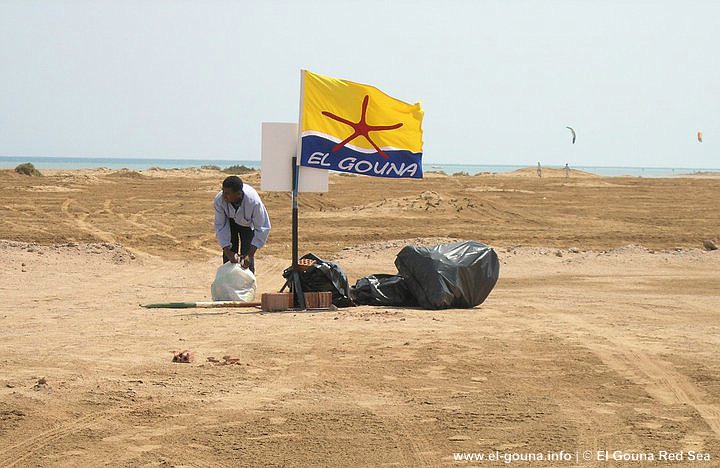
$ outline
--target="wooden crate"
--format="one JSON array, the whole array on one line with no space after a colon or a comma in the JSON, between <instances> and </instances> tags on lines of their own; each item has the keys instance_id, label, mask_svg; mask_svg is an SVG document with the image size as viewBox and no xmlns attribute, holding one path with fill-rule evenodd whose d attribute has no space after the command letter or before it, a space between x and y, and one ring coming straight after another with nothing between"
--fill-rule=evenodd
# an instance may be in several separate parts
<instances>
[{"instance_id":1,"label":"wooden crate","mask_svg":"<svg viewBox=\"0 0 720 468\"><path fill-rule=\"evenodd\" d=\"M267 312L272 311L282 311L290 309L294 306L293 294L290 292L283 292L279 293L263 293L261 297L261 306L262 310Z\"/></svg>"},{"instance_id":2,"label":"wooden crate","mask_svg":"<svg viewBox=\"0 0 720 468\"><path fill-rule=\"evenodd\" d=\"M311 309L330 308L332 305L332 292L309 292L304 294L307 309Z\"/></svg>"}]
</instances>

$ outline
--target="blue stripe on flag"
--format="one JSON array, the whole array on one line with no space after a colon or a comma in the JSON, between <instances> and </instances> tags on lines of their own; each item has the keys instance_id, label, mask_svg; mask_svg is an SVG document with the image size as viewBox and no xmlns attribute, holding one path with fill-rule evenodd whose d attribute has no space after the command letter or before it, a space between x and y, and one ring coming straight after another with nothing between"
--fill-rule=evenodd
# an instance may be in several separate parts
<instances>
[{"instance_id":1,"label":"blue stripe on flag","mask_svg":"<svg viewBox=\"0 0 720 468\"><path fill-rule=\"evenodd\" d=\"M315 135L302 136L302 145L301 166L380 177L397 178L413 178L422 179L423 175L422 168L422 153L413 153L407 150L397 150L383 151L390 157L386 159L377 153L368 154L356 151L346 147L342 147L335 153L330 152L336 143L325 138Z\"/></svg>"}]
</instances>

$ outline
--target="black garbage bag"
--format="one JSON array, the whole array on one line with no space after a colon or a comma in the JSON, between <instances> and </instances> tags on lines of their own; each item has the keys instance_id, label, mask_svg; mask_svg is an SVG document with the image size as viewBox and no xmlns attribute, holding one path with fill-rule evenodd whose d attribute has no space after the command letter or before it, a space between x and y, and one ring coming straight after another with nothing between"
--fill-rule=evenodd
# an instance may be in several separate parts
<instances>
[{"instance_id":1,"label":"black garbage bag","mask_svg":"<svg viewBox=\"0 0 720 468\"><path fill-rule=\"evenodd\" d=\"M395 261L399 275L405 278L405 283L420 307L431 309L458 308L471 308L482 303L490 293L499 278L499 261L496 253L490 246L474 241L466 241L457 243L443 244L431 247L407 246L400 251Z\"/></svg>"},{"instance_id":2,"label":"black garbage bag","mask_svg":"<svg viewBox=\"0 0 720 468\"><path fill-rule=\"evenodd\" d=\"M338 264L321 259L313 254L309 253L301 257L301 259L312 259L316 262L300 273L300 281L303 292L319 292L328 291L332 292L332 303L338 307L348 307L353 305L350 296L350 289L346 274ZM288 279L291 274L291 268L287 268L283 273L284 278Z\"/></svg>"},{"instance_id":3,"label":"black garbage bag","mask_svg":"<svg viewBox=\"0 0 720 468\"><path fill-rule=\"evenodd\" d=\"M379 274L375 274L358 279L351 291L350 289L352 301L359 305L409 306L413 306L417 305L415 300L407 286L405 278L399 275Z\"/></svg>"}]
</instances>

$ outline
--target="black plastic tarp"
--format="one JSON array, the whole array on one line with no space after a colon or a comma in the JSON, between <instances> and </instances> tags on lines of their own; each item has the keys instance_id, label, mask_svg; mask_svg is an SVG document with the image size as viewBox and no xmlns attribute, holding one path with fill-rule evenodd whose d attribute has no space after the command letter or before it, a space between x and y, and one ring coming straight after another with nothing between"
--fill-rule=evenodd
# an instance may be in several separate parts
<instances>
[{"instance_id":1,"label":"black plastic tarp","mask_svg":"<svg viewBox=\"0 0 720 468\"><path fill-rule=\"evenodd\" d=\"M338 264L321 259L313 254L309 253L301 257L301 259L311 259L316 261L306 269L300 272L300 281L303 292L319 292L328 291L332 292L332 301L335 306L340 307L347 307L353 305L350 299L350 289L346 274ZM290 277L291 268L284 270L283 276L287 279Z\"/></svg>"},{"instance_id":2,"label":"black plastic tarp","mask_svg":"<svg viewBox=\"0 0 720 468\"><path fill-rule=\"evenodd\" d=\"M432 247L406 246L398 253L395 263L399 275L405 279L404 283L419 306L430 309L459 308L471 308L480 304L487 298L499 278L499 261L496 253L490 246L474 241L461 242L437 245Z\"/></svg>"}]
</instances>

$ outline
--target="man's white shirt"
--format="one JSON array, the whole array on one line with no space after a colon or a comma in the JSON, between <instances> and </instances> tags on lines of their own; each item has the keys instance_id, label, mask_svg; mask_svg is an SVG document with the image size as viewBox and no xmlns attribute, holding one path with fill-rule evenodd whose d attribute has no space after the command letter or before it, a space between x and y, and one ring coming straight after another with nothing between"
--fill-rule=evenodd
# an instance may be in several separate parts
<instances>
[{"instance_id":1,"label":"man's white shirt","mask_svg":"<svg viewBox=\"0 0 720 468\"><path fill-rule=\"evenodd\" d=\"M216 238L221 248L231 245L231 235L229 219L233 219L238 225L253 228L254 236L251 244L260 249L265 245L271 228L269 217L267 211L256 190L247 184L243 184L243 200L236 210L233 205L224 200L222 190L217 194L214 200L214 208L215 212L214 223Z\"/></svg>"}]
</instances>

